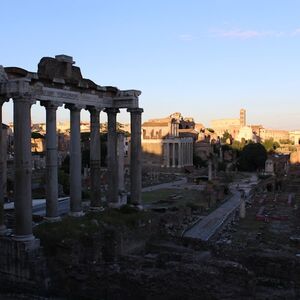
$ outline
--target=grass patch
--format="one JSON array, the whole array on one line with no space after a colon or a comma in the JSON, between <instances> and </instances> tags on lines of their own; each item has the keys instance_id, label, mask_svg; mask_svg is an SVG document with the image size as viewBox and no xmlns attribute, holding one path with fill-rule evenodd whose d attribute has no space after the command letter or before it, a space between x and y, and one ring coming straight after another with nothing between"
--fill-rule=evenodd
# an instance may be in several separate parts
<instances>
[{"instance_id":1,"label":"grass patch","mask_svg":"<svg viewBox=\"0 0 300 300\"><path fill-rule=\"evenodd\" d=\"M142 201L146 204L172 206L180 207L184 206L197 207L206 206L206 202L201 192L196 190L174 189L163 189L159 190L147 192L142 193Z\"/></svg>"},{"instance_id":2,"label":"grass patch","mask_svg":"<svg viewBox=\"0 0 300 300\"><path fill-rule=\"evenodd\" d=\"M108 225L121 228L127 228L130 230L134 230L142 226L153 218L154 214L151 212L138 211L130 208L123 208L119 210L115 209L108 209L103 212L91 212L82 217L77 218L66 216L61 222L51 223L42 223L34 228L34 233L36 237L40 239L44 248L54 252L58 243L68 243L68 241L73 241L84 242L88 239L91 239L94 234L100 234L104 232Z\"/></svg>"}]
</instances>

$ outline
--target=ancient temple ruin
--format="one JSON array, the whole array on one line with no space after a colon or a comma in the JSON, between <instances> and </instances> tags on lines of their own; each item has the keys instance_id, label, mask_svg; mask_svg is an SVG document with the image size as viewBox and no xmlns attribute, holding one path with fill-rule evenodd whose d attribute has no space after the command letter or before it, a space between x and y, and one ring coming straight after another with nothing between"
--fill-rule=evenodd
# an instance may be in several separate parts
<instances>
[{"instance_id":1,"label":"ancient temple ruin","mask_svg":"<svg viewBox=\"0 0 300 300\"><path fill-rule=\"evenodd\" d=\"M80 135L80 112L83 108L90 112L91 135L90 140L91 194L91 207L97 207L101 205L101 194L99 182L100 174L100 112L104 111L108 117L108 201L110 206L117 207L119 204L116 119L120 109L126 108L131 117L131 159L130 174L131 178L130 199L131 203L137 205L141 202L141 116L143 109L139 108L139 96L141 92L137 90L120 90L115 87L98 85L88 79L83 78L79 67L75 66L72 56L58 55L53 58L44 56L39 62L37 72L32 72L16 67L0 67L0 124L2 124L2 107L3 103L12 99L13 103L14 140L15 184L15 200L16 226L13 239L19 241L29 241L35 239L32 233L31 156L31 106L39 101L46 111L46 219L55 220L59 218L58 211L57 145L56 112L58 107L64 105L64 108L70 110L71 135L70 162L70 216L83 216L81 193L81 158ZM6 232L3 207L4 203L2 188L0 188L0 235ZM0 187L4 185L3 157L0 156ZM2 149L3 140L0 133L0 149Z\"/></svg>"}]
</instances>

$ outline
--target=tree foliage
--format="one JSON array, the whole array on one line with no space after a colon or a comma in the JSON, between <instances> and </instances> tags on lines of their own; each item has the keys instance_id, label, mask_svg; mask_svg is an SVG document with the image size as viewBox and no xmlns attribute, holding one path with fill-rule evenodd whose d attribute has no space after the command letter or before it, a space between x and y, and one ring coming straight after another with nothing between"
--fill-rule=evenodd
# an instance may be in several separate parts
<instances>
[{"instance_id":1,"label":"tree foliage","mask_svg":"<svg viewBox=\"0 0 300 300\"><path fill-rule=\"evenodd\" d=\"M221 142L223 143L227 143L228 139L229 140L231 145L232 138L231 134L226 130L223 134L223 136L221 138Z\"/></svg>"},{"instance_id":2,"label":"tree foliage","mask_svg":"<svg viewBox=\"0 0 300 300\"><path fill-rule=\"evenodd\" d=\"M277 149L277 148L281 146L280 145L279 143L273 140L273 138L269 138L271 139L267 139L262 143L265 148L267 152L272 152Z\"/></svg>"},{"instance_id":3,"label":"tree foliage","mask_svg":"<svg viewBox=\"0 0 300 300\"><path fill-rule=\"evenodd\" d=\"M247 171L251 172L259 170L264 168L266 159L267 159L267 152L265 148L262 144L258 143L249 143L249 144L245 146L241 152L238 162L238 169L241 171Z\"/></svg>"}]
</instances>

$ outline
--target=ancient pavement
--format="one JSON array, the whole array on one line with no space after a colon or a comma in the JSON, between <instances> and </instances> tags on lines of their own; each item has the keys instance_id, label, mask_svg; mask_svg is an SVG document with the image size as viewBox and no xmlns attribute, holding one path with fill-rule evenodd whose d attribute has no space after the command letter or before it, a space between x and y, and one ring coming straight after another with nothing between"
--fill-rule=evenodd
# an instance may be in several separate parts
<instances>
[{"instance_id":1,"label":"ancient pavement","mask_svg":"<svg viewBox=\"0 0 300 300\"><path fill-rule=\"evenodd\" d=\"M234 182L231 186L231 192L233 195L223 204L207 216L195 223L191 228L187 230L183 233L183 237L198 239L205 241L208 241L227 220L235 211L239 209L242 200L241 197L240 187L244 190L247 196L253 185L257 184L257 178L254 174L249 180L243 180L238 182Z\"/></svg>"},{"instance_id":2,"label":"ancient pavement","mask_svg":"<svg viewBox=\"0 0 300 300\"><path fill-rule=\"evenodd\" d=\"M150 186L142 188L142 192L147 192L161 189L172 188L177 186L182 185L187 183L187 178L182 178L182 179L166 183L158 184L159 185Z\"/></svg>"},{"instance_id":3,"label":"ancient pavement","mask_svg":"<svg viewBox=\"0 0 300 300\"><path fill-rule=\"evenodd\" d=\"M225 203L215 210L209 215L198 222L191 228L184 232L183 237L193 238L196 239L200 239L204 241L208 241L215 233L218 228L226 221L228 216L234 211L239 208L241 201L240 192L236 191L230 199L228 199Z\"/></svg>"}]
</instances>

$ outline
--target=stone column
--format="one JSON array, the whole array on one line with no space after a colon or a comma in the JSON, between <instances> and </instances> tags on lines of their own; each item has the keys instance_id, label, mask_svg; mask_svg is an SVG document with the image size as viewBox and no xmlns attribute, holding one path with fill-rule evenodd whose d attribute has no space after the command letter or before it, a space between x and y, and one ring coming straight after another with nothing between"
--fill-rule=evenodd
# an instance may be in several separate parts
<instances>
[{"instance_id":1,"label":"stone column","mask_svg":"<svg viewBox=\"0 0 300 300\"><path fill-rule=\"evenodd\" d=\"M170 146L168 141L166 144L166 154L167 162L166 167L170 167Z\"/></svg>"},{"instance_id":2,"label":"stone column","mask_svg":"<svg viewBox=\"0 0 300 300\"><path fill-rule=\"evenodd\" d=\"M187 162L189 166L190 164L190 144L191 143L187 142L187 155L188 153L187 158Z\"/></svg>"},{"instance_id":3,"label":"stone column","mask_svg":"<svg viewBox=\"0 0 300 300\"><path fill-rule=\"evenodd\" d=\"M124 134L122 133L118 133L117 136L117 152L118 170L118 181L119 185L118 189L120 193L124 193L125 188L124 183Z\"/></svg>"},{"instance_id":4,"label":"stone column","mask_svg":"<svg viewBox=\"0 0 300 300\"><path fill-rule=\"evenodd\" d=\"M126 111L130 112L131 118L131 146L130 169L130 178L131 182L130 189L131 196L130 200L131 204L137 205L141 205L141 197L142 181L141 158L141 115L144 109L140 108L130 108Z\"/></svg>"},{"instance_id":5,"label":"stone column","mask_svg":"<svg viewBox=\"0 0 300 300\"><path fill-rule=\"evenodd\" d=\"M184 164L184 154L183 156L184 152L184 143L181 143L181 165L183 168Z\"/></svg>"},{"instance_id":6,"label":"stone column","mask_svg":"<svg viewBox=\"0 0 300 300\"><path fill-rule=\"evenodd\" d=\"M182 163L181 148L181 142L178 142L178 168L181 168L182 167Z\"/></svg>"},{"instance_id":7,"label":"stone column","mask_svg":"<svg viewBox=\"0 0 300 300\"><path fill-rule=\"evenodd\" d=\"M7 162L3 160L5 156L3 152L6 151L4 148L5 141L3 140L2 127L2 107L3 103L7 100L0 99L0 236L5 234L6 232L6 227L4 223L4 186L6 186L5 181L4 181L6 176L5 176L4 172L6 168L4 168L4 164Z\"/></svg>"},{"instance_id":8,"label":"stone column","mask_svg":"<svg viewBox=\"0 0 300 300\"><path fill-rule=\"evenodd\" d=\"M210 157L208 160L208 180L211 181L212 179L212 160Z\"/></svg>"},{"instance_id":9,"label":"stone column","mask_svg":"<svg viewBox=\"0 0 300 300\"><path fill-rule=\"evenodd\" d=\"M162 149L162 154L163 158L161 166L164 167L166 167L167 163L166 154L166 144L162 142L161 141Z\"/></svg>"},{"instance_id":10,"label":"stone column","mask_svg":"<svg viewBox=\"0 0 300 300\"><path fill-rule=\"evenodd\" d=\"M15 175L14 182L15 180L14 197L15 211L16 225L14 239L18 241L30 241L34 239L32 232L32 197L31 182L32 168L31 145L31 106L34 102L28 97L19 97L14 99L14 151Z\"/></svg>"},{"instance_id":11,"label":"stone column","mask_svg":"<svg viewBox=\"0 0 300 300\"><path fill-rule=\"evenodd\" d=\"M186 157L187 153L186 148L186 143L184 140L182 147L183 145L183 163L185 167L186 165Z\"/></svg>"},{"instance_id":12,"label":"stone column","mask_svg":"<svg viewBox=\"0 0 300 300\"><path fill-rule=\"evenodd\" d=\"M223 162L223 154L222 147L220 144L219 155L219 161L222 162Z\"/></svg>"},{"instance_id":13,"label":"stone column","mask_svg":"<svg viewBox=\"0 0 300 300\"><path fill-rule=\"evenodd\" d=\"M189 145L190 159L190 165L193 166L193 143L192 141Z\"/></svg>"},{"instance_id":14,"label":"stone column","mask_svg":"<svg viewBox=\"0 0 300 300\"><path fill-rule=\"evenodd\" d=\"M115 108L108 108L104 111L108 114L108 140L107 138L108 148L107 157L108 169L107 173L108 177L108 202L111 207L119 207L118 196L118 186L119 188L118 179L118 174L117 151L117 113L119 113L119 109ZM133 150L131 146L131 158Z\"/></svg>"},{"instance_id":15,"label":"stone column","mask_svg":"<svg viewBox=\"0 0 300 300\"><path fill-rule=\"evenodd\" d=\"M82 208L82 191L81 168L81 148L80 125L80 112L83 107L72 104L69 104L64 107L70 109L70 155L70 210L69 215L75 217L79 217L84 215Z\"/></svg>"},{"instance_id":16,"label":"stone column","mask_svg":"<svg viewBox=\"0 0 300 300\"><path fill-rule=\"evenodd\" d=\"M101 189L100 185L101 169L101 164L100 131L100 111L102 110L94 107L89 108L90 114L90 183L91 197L91 201L90 208L99 208L101 205Z\"/></svg>"},{"instance_id":17,"label":"stone column","mask_svg":"<svg viewBox=\"0 0 300 300\"><path fill-rule=\"evenodd\" d=\"M188 156L188 164L191 165L191 149L189 141L187 144Z\"/></svg>"},{"instance_id":18,"label":"stone column","mask_svg":"<svg viewBox=\"0 0 300 300\"><path fill-rule=\"evenodd\" d=\"M175 148L175 142L173 142L172 145L172 166L174 169L175 165L175 153L176 155Z\"/></svg>"},{"instance_id":19,"label":"stone column","mask_svg":"<svg viewBox=\"0 0 300 300\"><path fill-rule=\"evenodd\" d=\"M56 120L56 112L59 105L54 103L50 101L42 101L41 105L45 107L46 111L46 219L51 222L59 221L60 219L58 211L58 162L57 143Z\"/></svg>"}]
</instances>

